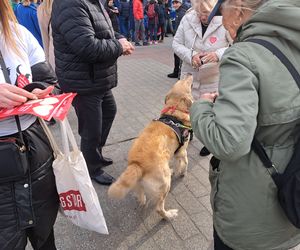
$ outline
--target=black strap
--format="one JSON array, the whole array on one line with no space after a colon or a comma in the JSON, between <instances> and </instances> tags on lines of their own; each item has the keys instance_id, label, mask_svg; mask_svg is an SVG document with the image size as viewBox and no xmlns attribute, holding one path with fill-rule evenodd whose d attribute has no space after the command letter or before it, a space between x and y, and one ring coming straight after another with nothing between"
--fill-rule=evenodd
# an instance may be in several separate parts
<instances>
[{"instance_id":1,"label":"black strap","mask_svg":"<svg viewBox=\"0 0 300 250\"><path fill-rule=\"evenodd\" d=\"M269 42L265 40L259 39L250 39L246 42L251 42L259 44L263 46L274 54L286 67L290 73L300 89L300 75L296 69L290 61L276 46ZM267 169L273 168L277 171L275 167L269 158L260 142L254 137L253 141L251 146L253 150L259 157L262 162Z\"/></svg>"},{"instance_id":2,"label":"black strap","mask_svg":"<svg viewBox=\"0 0 300 250\"><path fill-rule=\"evenodd\" d=\"M4 76L6 82L11 84L11 82L6 65L2 55L2 53L0 50L0 62L1 66ZM25 145L25 144L21 128L20 119L19 121L19 116L16 115L15 118L17 126L20 139L23 145Z\"/></svg>"}]
</instances>

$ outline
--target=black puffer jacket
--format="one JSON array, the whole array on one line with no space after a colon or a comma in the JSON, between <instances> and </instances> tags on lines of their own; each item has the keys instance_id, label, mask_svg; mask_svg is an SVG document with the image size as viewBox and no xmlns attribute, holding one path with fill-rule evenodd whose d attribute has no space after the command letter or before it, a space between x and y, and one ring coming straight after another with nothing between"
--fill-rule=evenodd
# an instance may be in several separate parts
<instances>
[{"instance_id":1,"label":"black puffer jacket","mask_svg":"<svg viewBox=\"0 0 300 250\"><path fill-rule=\"evenodd\" d=\"M55 52L56 72L61 87L64 92L76 92L80 94L87 94L100 92L102 93L116 86L117 84L117 69L116 60L122 53L122 47L118 40L123 36L114 32L109 17L104 8L99 2L99 0L66 0L62 1L58 0L53 3L51 22L52 27Z\"/></svg>"}]
</instances>

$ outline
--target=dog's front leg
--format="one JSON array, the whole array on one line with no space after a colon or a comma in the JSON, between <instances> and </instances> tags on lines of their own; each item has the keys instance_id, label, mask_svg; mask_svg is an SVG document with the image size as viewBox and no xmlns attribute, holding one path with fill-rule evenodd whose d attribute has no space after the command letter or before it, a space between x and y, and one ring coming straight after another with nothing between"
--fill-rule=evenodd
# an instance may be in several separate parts
<instances>
[{"instance_id":1,"label":"dog's front leg","mask_svg":"<svg viewBox=\"0 0 300 250\"><path fill-rule=\"evenodd\" d=\"M175 175L176 177L181 176L185 176L187 172L188 160L187 154L188 140L187 140L184 144L178 151L174 156L176 161L175 170Z\"/></svg>"}]
</instances>

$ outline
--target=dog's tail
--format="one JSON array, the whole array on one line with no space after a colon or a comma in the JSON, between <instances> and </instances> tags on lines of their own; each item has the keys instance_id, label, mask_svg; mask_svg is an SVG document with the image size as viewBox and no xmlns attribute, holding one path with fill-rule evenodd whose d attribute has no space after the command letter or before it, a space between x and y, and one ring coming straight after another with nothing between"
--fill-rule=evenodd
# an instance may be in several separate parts
<instances>
[{"instance_id":1,"label":"dog's tail","mask_svg":"<svg viewBox=\"0 0 300 250\"><path fill-rule=\"evenodd\" d=\"M119 199L120 199L124 198L127 194L136 184L140 179L142 176L142 172L138 164L130 164L117 180L117 181L113 183L110 187L108 191L108 196L112 198Z\"/></svg>"}]
</instances>

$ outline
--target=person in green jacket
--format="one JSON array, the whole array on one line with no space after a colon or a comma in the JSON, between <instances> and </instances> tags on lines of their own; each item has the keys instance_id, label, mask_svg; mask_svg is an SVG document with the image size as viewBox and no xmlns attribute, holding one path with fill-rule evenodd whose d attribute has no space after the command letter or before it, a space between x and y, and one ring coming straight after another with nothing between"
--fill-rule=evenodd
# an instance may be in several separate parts
<instances>
[{"instance_id":1,"label":"person in green jacket","mask_svg":"<svg viewBox=\"0 0 300 250\"><path fill-rule=\"evenodd\" d=\"M300 73L300 1L290 0L219 0L216 7L221 9L223 17L223 24L235 42L223 55L220 66L220 72L219 93L210 93L202 95L199 101L195 102L191 108L191 120L194 133L203 143L214 156L220 160L219 164L212 157L209 173L211 185L211 202L213 213L214 239L215 249L270 250L280 250L292 248L300 243L300 231L291 224L279 204L277 196L277 188L270 175L256 154L251 148L251 144L254 137L263 145L269 157L280 173L284 171L294 151L294 147L300 135L300 94L298 86L284 65L269 50L258 44L246 41L251 38L259 38L271 42L285 54Z\"/></svg>"}]
</instances>

